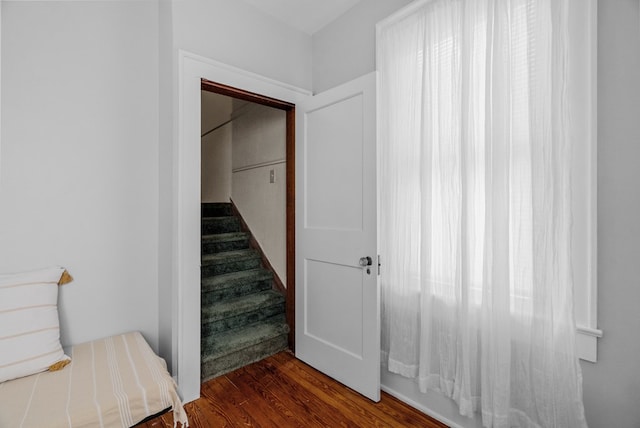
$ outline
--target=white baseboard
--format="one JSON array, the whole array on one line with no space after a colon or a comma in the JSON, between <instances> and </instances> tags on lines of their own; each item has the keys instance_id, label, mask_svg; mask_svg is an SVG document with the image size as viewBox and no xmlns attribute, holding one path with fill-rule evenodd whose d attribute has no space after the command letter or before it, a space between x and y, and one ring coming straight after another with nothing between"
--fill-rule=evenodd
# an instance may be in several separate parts
<instances>
[{"instance_id":1,"label":"white baseboard","mask_svg":"<svg viewBox=\"0 0 640 428\"><path fill-rule=\"evenodd\" d=\"M381 368L381 389L385 392L395 397L431 417L447 425L452 428L482 428L481 420L479 416L474 418L468 418L459 414L457 404L452 400L436 392L430 391L425 394L419 391L417 384L412 380L393 373L388 372L385 368Z\"/></svg>"}]
</instances>

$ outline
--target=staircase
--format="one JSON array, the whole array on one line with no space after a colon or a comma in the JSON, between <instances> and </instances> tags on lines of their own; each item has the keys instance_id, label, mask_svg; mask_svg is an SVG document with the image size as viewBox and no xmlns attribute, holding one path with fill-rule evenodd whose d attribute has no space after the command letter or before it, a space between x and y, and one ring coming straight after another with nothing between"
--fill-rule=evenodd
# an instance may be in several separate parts
<instances>
[{"instance_id":1,"label":"staircase","mask_svg":"<svg viewBox=\"0 0 640 428\"><path fill-rule=\"evenodd\" d=\"M289 331L285 318L285 297L272 289L273 274L262 267L260 255L249 247L249 235L241 231L239 218L234 217L230 203L202 203L201 315L201 378L203 382L264 358L287 348L287 335Z\"/></svg>"}]
</instances>

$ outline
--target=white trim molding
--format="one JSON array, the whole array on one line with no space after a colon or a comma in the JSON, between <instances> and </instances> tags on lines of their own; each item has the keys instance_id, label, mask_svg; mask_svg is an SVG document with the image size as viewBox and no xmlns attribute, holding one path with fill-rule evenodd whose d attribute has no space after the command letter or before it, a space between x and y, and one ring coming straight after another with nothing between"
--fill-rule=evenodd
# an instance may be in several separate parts
<instances>
[{"instance_id":1,"label":"white trim molding","mask_svg":"<svg viewBox=\"0 0 640 428\"><path fill-rule=\"evenodd\" d=\"M573 55L570 59L570 84L575 85L573 93L580 95L580 99L574 99L572 134L575 140L582 142L574 150L573 156L577 163L572 179L575 184L574 193L578 195L573 204L573 212L580 214L574 217L573 238L574 258L573 262L575 291L574 306L576 317L576 344L578 356L583 360L596 363L597 359L597 341L604 333L598 329L597 312L598 291L597 282L597 49L597 0L573 0L571 4L570 23L573 28L571 39Z\"/></svg>"},{"instance_id":2,"label":"white trim molding","mask_svg":"<svg viewBox=\"0 0 640 428\"><path fill-rule=\"evenodd\" d=\"M578 326L577 327L576 345L579 357L584 360L591 362L597 362L597 339L602 337L603 334L601 330Z\"/></svg>"},{"instance_id":3,"label":"white trim molding","mask_svg":"<svg viewBox=\"0 0 640 428\"><path fill-rule=\"evenodd\" d=\"M174 146L174 175L176 194L174 201L174 253L176 264L173 292L174 305L172 346L173 350L173 373L176 378L184 402L192 401L200 397L200 311L193 308L200 308L200 188L201 184L200 143L201 78L211 81L298 105L302 100L312 94L308 91L185 51L180 50L178 54L178 111L177 140Z\"/></svg>"},{"instance_id":4,"label":"white trim molding","mask_svg":"<svg viewBox=\"0 0 640 428\"><path fill-rule=\"evenodd\" d=\"M270 161L249 165L233 169L231 173L235 173L260 168L282 164L286 164L286 159L280 159L276 160Z\"/></svg>"}]
</instances>

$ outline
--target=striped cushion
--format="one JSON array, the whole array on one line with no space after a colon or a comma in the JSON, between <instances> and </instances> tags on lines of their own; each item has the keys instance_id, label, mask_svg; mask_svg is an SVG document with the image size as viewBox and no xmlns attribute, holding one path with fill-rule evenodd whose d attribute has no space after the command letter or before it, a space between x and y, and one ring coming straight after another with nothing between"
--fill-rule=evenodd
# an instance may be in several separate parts
<instances>
[{"instance_id":1,"label":"striped cushion","mask_svg":"<svg viewBox=\"0 0 640 428\"><path fill-rule=\"evenodd\" d=\"M51 365L70 359L64 355L59 339L59 322L57 305L58 283L64 271L60 266L27 272L0 275L0 382L26 376L47 370Z\"/></svg>"},{"instance_id":2,"label":"striped cushion","mask_svg":"<svg viewBox=\"0 0 640 428\"><path fill-rule=\"evenodd\" d=\"M0 384L0 427L40 428L45 427L129 427L167 408L173 408L174 427L181 422L183 428L188 426L188 419L178 396L175 383L167 371L165 361L156 355L139 332L133 332L76 345L70 350L73 360L64 370L56 372L46 372L6 382Z\"/></svg>"}]
</instances>

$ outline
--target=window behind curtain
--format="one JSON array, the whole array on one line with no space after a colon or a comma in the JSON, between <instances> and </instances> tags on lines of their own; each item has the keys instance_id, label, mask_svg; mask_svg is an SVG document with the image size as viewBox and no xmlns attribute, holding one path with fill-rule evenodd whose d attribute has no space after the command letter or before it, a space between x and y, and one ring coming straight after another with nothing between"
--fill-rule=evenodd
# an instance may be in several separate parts
<instances>
[{"instance_id":1,"label":"window behind curtain","mask_svg":"<svg viewBox=\"0 0 640 428\"><path fill-rule=\"evenodd\" d=\"M487 75L486 57L500 53L487 52L486 40L487 22L483 15L467 14L463 25L440 19L448 12L441 10L438 19L433 15L422 22L415 16L389 18L406 21L404 39L412 41L396 52L386 52L379 46L378 58L395 57L393 69L401 83L395 90L398 99L382 107L391 113L390 128L397 132L394 138L401 148L392 154L381 148L379 155L402 166L392 191L381 195L381 201L403 211L395 214L404 217L420 217L423 208L420 196L426 191L431 192L440 205L430 220L430 232L442 243L441 237L452 232L445 225L451 217L459 216L457 204L465 204L469 213L456 220L463 224L463 233L473 235L463 261L454 255L455 249L446 244L426 251L417 228L393 231L404 236L403 241L413 255L402 268L416 273L408 280L416 293L420 288L421 255L428 255L430 265L438 266L431 278L434 294L446 301L456 293L456 263L469 263L468 272L476 286L471 288L468 298L470 303L478 305L482 302L482 254L484 250L483 236L486 224L483 188L477 186L485 175L485 115ZM581 356L595 361L595 337L599 336L595 314L595 207L594 168L595 145L593 89L595 85L594 49L595 3L591 1L572 1L571 22L575 30L570 35L573 51L571 58L569 88L572 99L571 136L579 140L572 179L573 210L574 214L573 269L576 280L576 316L579 329L584 335L579 341ZM509 272L511 306L516 313L531 314L532 220L525 214L531 211L531 167L528 161L530 138L530 86L537 78L528 65L537 61L535 45L546 41L534 39L535 10L531 10L532 3L522 1L513 10L513 26L509 29L512 48L510 83L513 88L511 103L513 108L510 125L513 142L511 149L511 186L508 191L513 205L519 207L517 218L511 211L508 221L513 225L509 245L513 253ZM475 82L463 99L455 87L456 71L464 64L471 82ZM421 188L425 178L418 163L426 156L437 158L438 162L430 162L434 171L433 181L427 190ZM440 145L429 156L421 151L420 139L423 134L451 144ZM431 1L431 9L460 7L458 2ZM426 31L438 32L437 41L427 45L420 43ZM460 141L475 141L473 148L465 155L460 153ZM442 191L460 195L457 202L438 197ZM382 229L396 226L384 223L385 212L381 212ZM467 168L466 178L460 174L460 168ZM391 136L380 134L382 143ZM416 219L412 224L425 224ZM425 110L419 105L424 101Z\"/></svg>"}]
</instances>

